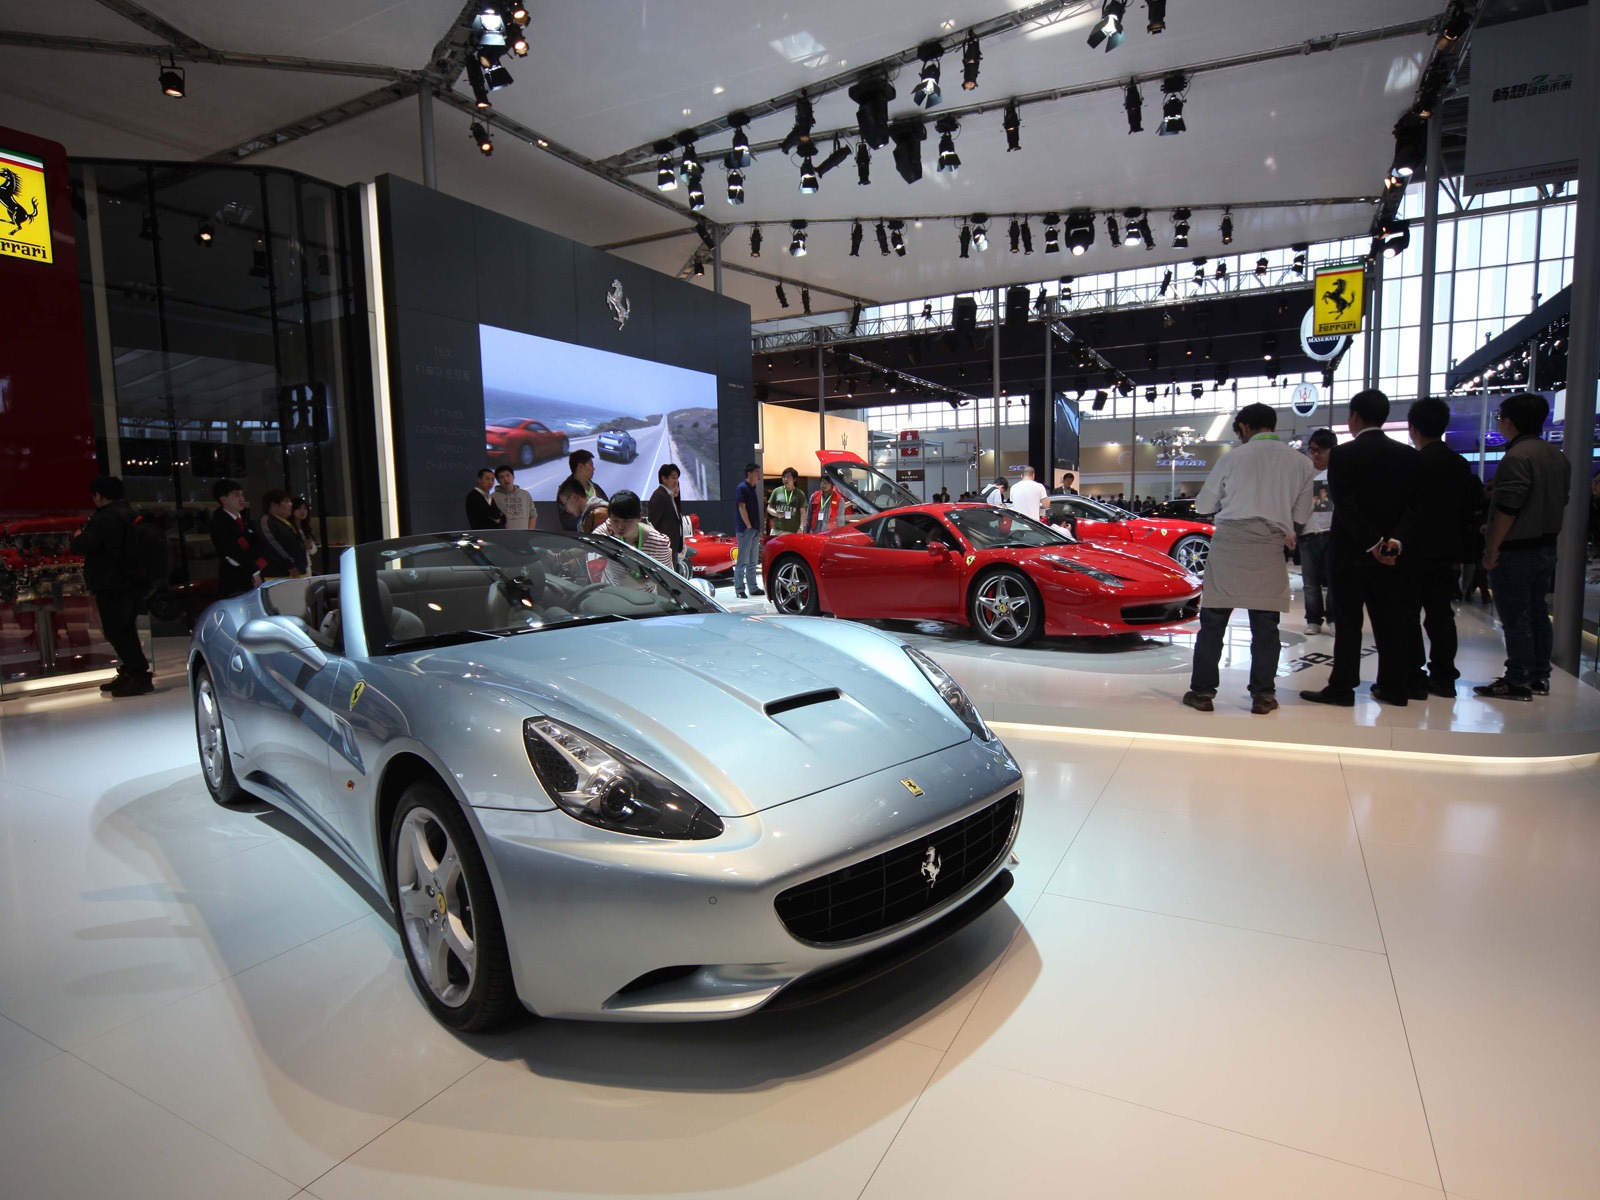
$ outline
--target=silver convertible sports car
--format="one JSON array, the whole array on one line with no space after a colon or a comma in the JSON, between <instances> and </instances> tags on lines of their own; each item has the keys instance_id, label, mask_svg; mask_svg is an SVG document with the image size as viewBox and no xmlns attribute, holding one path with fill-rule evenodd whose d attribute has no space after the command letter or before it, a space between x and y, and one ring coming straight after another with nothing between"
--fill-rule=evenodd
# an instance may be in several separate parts
<instances>
[{"instance_id":1,"label":"silver convertible sports car","mask_svg":"<svg viewBox=\"0 0 1600 1200\"><path fill-rule=\"evenodd\" d=\"M510 531L414 536L346 550L338 575L284 580L212 606L199 621L188 658L200 757L208 789L221 804L257 796L302 821L389 899L418 989L441 1020L460 1029L486 1029L523 1007L548 1017L675 1020L728 1017L838 991L926 949L985 910L1009 889L1008 855L1022 814L1021 772L958 685L933 661L879 631L819 618L727 614L688 582L614 539L571 534Z\"/></svg>"}]
</instances>

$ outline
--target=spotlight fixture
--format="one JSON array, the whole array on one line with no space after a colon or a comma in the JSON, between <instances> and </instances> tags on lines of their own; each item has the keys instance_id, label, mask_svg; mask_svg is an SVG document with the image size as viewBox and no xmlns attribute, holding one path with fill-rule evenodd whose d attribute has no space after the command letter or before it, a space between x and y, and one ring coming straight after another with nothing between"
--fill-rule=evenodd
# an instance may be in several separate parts
<instances>
[{"instance_id":1,"label":"spotlight fixture","mask_svg":"<svg viewBox=\"0 0 1600 1200\"><path fill-rule=\"evenodd\" d=\"M1103 390L1095 390L1091 407L1093 412L1099 412L1104 410L1109 398L1107 392Z\"/></svg>"},{"instance_id":2,"label":"spotlight fixture","mask_svg":"<svg viewBox=\"0 0 1600 1200\"><path fill-rule=\"evenodd\" d=\"M925 302L923 308L921 315L923 320L930 321L933 319L933 310L931 302Z\"/></svg>"},{"instance_id":3,"label":"spotlight fixture","mask_svg":"<svg viewBox=\"0 0 1600 1200\"><path fill-rule=\"evenodd\" d=\"M960 130L959 120L952 116L945 116L938 121L935 127L940 134L939 149L936 169L940 172L953 174L960 169L961 161L954 147L954 137Z\"/></svg>"},{"instance_id":4,"label":"spotlight fixture","mask_svg":"<svg viewBox=\"0 0 1600 1200\"><path fill-rule=\"evenodd\" d=\"M1395 219L1384 225L1380 232L1383 256L1387 258L1397 257L1407 249L1410 243L1409 225L1406 221Z\"/></svg>"},{"instance_id":5,"label":"spotlight fixture","mask_svg":"<svg viewBox=\"0 0 1600 1200\"><path fill-rule=\"evenodd\" d=\"M1275 360L1277 348L1277 336L1270 333L1263 336L1261 353L1263 360L1270 363Z\"/></svg>"},{"instance_id":6,"label":"spotlight fixture","mask_svg":"<svg viewBox=\"0 0 1600 1200\"><path fill-rule=\"evenodd\" d=\"M819 188L819 178L811 157L807 156L802 159L799 186L799 191L803 194L808 195L815 194Z\"/></svg>"},{"instance_id":7,"label":"spotlight fixture","mask_svg":"<svg viewBox=\"0 0 1600 1200\"><path fill-rule=\"evenodd\" d=\"M1167 0L1147 0L1148 19L1147 32L1151 34L1159 34L1165 30Z\"/></svg>"},{"instance_id":8,"label":"spotlight fixture","mask_svg":"<svg viewBox=\"0 0 1600 1200\"><path fill-rule=\"evenodd\" d=\"M960 249L959 254L960 259L968 259L970 255L970 248L972 241L972 232L968 223L963 221L958 236Z\"/></svg>"},{"instance_id":9,"label":"spotlight fixture","mask_svg":"<svg viewBox=\"0 0 1600 1200\"><path fill-rule=\"evenodd\" d=\"M525 4L518 3L510 6L509 11L509 19L514 22L524 26L528 23L529 17L529 13Z\"/></svg>"},{"instance_id":10,"label":"spotlight fixture","mask_svg":"<svg viewBox=\"0 0 1600 1200\"><path fill-rule=\"evenodd\" d=\"M1065 227L1067 244L1073 255L1081 256L1093 245L1095 238L1094 217L1089 210L1074 210L1068 214Z\"/></svg>"},{"instance_id":11,"label":"spotlight fixture","mask_svg":"<svg viewBox=\"0 0 1600 1200\"><path fill-rule=\"evenodd\" d=\"M1045 288L1042 284L1034 300L1034 310L1036 314L1041 316L1045 314L1049 307L1049 297Z\"/></svg>"},{"instance_id":12,"label":"spotlight fixture","mask_svg":"<svg viewBox=\"0 0 1600 1200\"><path fill-rule=\"evenodd\" d=\"M716 248L716 240L708 223L703 218L695 220L695 231L706 250L711 251Z\"/></svg>"},{"instance_id":13,"label":"spotlight fixture","mask_svg":"<svg viewBox=\"0 0 1600 1200\"><path fill-rule=\"evenodd\" d=\"M1126 86L1124 94L1124 107L1127 118L1129 135L1143 131L1142 120L1143 100L1136 81L1130 80Z\"/></svg>"},{"instance_id":14,"label":"spotlight fixture","mask_svg":"<svg viewBox=\"0 0 1600 1200\"><path fill-rule=\"evenodd\" d=\"M896 256L905 257L907 252L903 236L904 221L898 219L891 219L888 224L890 240Z\"/></svg>"},{"instance_id":15,"label":"spotlight fixture","mask_svg":"<svg viewBox=\"0 0 1600 1200\"><path fill-rule=\"evenodd\" d=\"M1292 246L1294 253L1291 269L1295 274L1302 276L1306 273L1309 249L1309 245L1305 243L1297 243Z\"/></svg>"},{"instance_id":16,"label":"spotlight fixture","mask_svg":"<svg viewBox=\"0 0 1600 1200\"><path fill-rule=\"evenodd\" d=\"M475 56L469 56L466 63L466 72L470 88L473 94L475 106L478 110L485 110L492 107L489 97L489 90L485 81L483 69Z\"/></svg>"},{"instance_id":17,"label":"spotlight fixture","mask_svg":"<svg viewBox=\"0 0 1600 1200\"><path fill-rule=\"evenodd\" d=\"M921 60L920 78L912 93L913 103L928 109L938 105L942 98L940 87L940 61L943 50L940 41L929 41L918 47L918 55Z\"/></svg>"},{"instance_id":18,"label":"spotlight fixture","mask_svg":"<svg viewBox=\"0 0 1600 1200\"><path fill-rule=\"evenodd\" d=\"M1060 249L1059 213L1046 213L1043 219L1045 226L1045 241L1044 252L1048 254L1058 253Z\"/></svg>"},{"instance_id":19,"label":"spotlight fixture","mask_svg":"<svg viewBox=\"0 0 1600 1200\"><path fill-rule=\"evenodd\" d=\"M1062 276L1059 281L1060 290L1058 294L1058 302L1062 304L1070 302L1073 297L1073 291L1070 285L1073 277L1069 276Z\"/></svg>"},{"instance_id":20,"label":"spotlight fixture","mask_svg":"<svg viewBox=\"0 0 1600 1200\"><path fill-rule=\"evenodd\" d=\"M728 120L733 126L733 139L729 157L733 160L732 165L742 169L750 166L753 162L745 126L748 122L748 115L741 111L729 115Z\"/></svg>"},{"instance_id":21,"label":"spotlight fixture","mask_svg":"<svg viewBox=\"0 0 1600 1200\"><path fill-rule=\"evenodd\" d=\"M507 21L506 31L507 43L512 53L518 57L526 57L529 51L529 47L522 24L515 20Z\"/></svg>"},{"instance_id":22,"label":"spotlight fixture","mask_svg":"<svg viewBox=\"0 0 1600 1200\"><path fill-rule=\"evenodd\" d=\"M864 141L858 144L855 156L855 163L858 175L858 186L867 186L871 183L870 172L871 160L870 149Z\"/></svg>"},{"instance_id":23,"label":"spotlight fixture","mask_svg":"<svg viewBox=\"0 0 1600 1200\"><path fill-rule=\"evenodd\" d=\"M1219 281L1225 282L1228 277L1228 269L1225 261L1218 261L1215 273L1215 278Z\"/></svg>"},{"instance_id":24,"label":"spotlight fixture","mask_svg":"<svg viewBox=\"0 0 1600 1200\"><path fill-rule=\"evenodd\" d=\"M875 231L876 239L880 252L880 256L887 257L891 252L885 223L881 220L876 223Z\"/></svg>"},{"instance_id":25,"label":"spotlight fixture","mask_svg":"<svg viewBox=\"0 0 1600 1200\"><path fill-rule=\"evenodd\" d=\"M1124 210L1124 223L1123 244L1131 246L1139 244L1142 239L1138 227L1138 223L1142 216L1142 211L1136 207L1131 207Z\"/></svg>"},{"instance_id":26,"label":"spotlight fixture","mask_svg":"<svg viewBox=\"0 0 1600 1200\"><path fill-rule=\"evenodd\" d=\"M964 44L962 53L963 69L963 90L969 91L975 90L978 85L978 78L982 55L978 36L970 33Z\"/></svg>"},{"instance_id":27,"label":"spotlight fixture","mask_svg":"<svg viewBox=\"0 0 1600 1200\"><path fill-rule=\"evenodd\" d=\"M1166 98L1163 102L1163 116L1158 131L1159 136L1177 135L1186 131L1186 123L1183 115L1189 82L1188 78L1180 73L1173 73L1162 79L1161 90Z\"/></svg>"},{"instance_id":28,"label":"spotlight fixture","mask_svg":"<svg viewBox=\"0 0 1600 1200\"><path fill-rule=\"evenodd\" d=\"M167 64L159 71L158 82L164 94L170 98L184 98L186 93L185 69L176 66L175 58L169 54Z\"/></svg>"},{"instance_id":29,"label":"spotlight fixture","mask_svg":"<svg viewBox=\"0 0 1600 1200\"><path fill-rule=\"evenodd\" d=\"M823 176L850 159L851 153L848 147L836 138L829 154L817 168L817 175Z\"/></svg>"},{"instance_id":30,"label":"spotlight fixture","mask_svg":"<svg viewBox=\"0 0 1600 1200\"><path fill-rule=\"evenodd\" d=\"M1123 0L1104 0L1100 17L1095 23L1086 42L1091 49L1099 48L1103 43L1108 53L1121 45L1126 37L1121 23L1126 9Z\"/></svg>"},{"instance_id":31,"label":"spotlight fixture","mask_svg":"<svg viewBox=\"0 0 1600 1200\"><path fill-rule=\"evenodd\" d=\"M678 168L679 175L686 180L694 173L703 171L703 165L697 154L692 131L683 131L676 136L676 144L682 148L682 153Z\"/></svg>"},{"instance_id":32,"label":"spotlight fixture","mask_svg":"<svg viewBox=\"0 0 1600 1200\"><path fill-rule=\"evenodd\" d=\"M1401 117L1394 127L1395 150L1391 175L1406 183L1426 164L1427 132L1426 121L1412 112Z\"/></svg>"},{"instance_id":33,"label":"spotlight fixture","mask_svg":"<svg viewBox=\"0 0 1600 1200\"><path fill-rule=\"evenodd\" d=\"M860 221L856 220L852 222L850 238L850 244L849 257L859 257L861 244L864 237L864 231Z\"/></svg>"},{"instance_id":34,"label":"spotlight fixture","mask_svg":"<svg viewBox=\"0 0 1600 1200\"><path fill-rule=\"evenodd\" d=\"M812 312L810 295L808 287L802 285L801 294L801 298L802 310L804 315L811 315Z\"/></svg>"},{"instance_id":35,"label":"spotlight fixture","mask_svg":"<svg viewBox=\"0 0 1600 1200\"><path fill-rule=\"evenodd\" d=\"M1187 208L1179 208L1174 210L1172 214L1173 228L1173 248L1178 249L1188 248L1189 243L1191 211Z\"/></svg>"},{"instance_id":36,"label":"spotlight fixture","mask_svg":"<svg viewBox=\"0 0 1600 1200\"><path fill-rule=\"evenodd\" d=\"M782 283L775 284L775 290L776 296L781 308L786 309L790 307L789 299Z\"/></svg>"},{"instance_id":37,"label":"spotlight fixture","mask_svg":"<svg viewBox=\"0 0 1600 1200\"><path fill-rule=\"evenodd\" d=\"M1263 256L1257 258L1253 272L1258 279L1264 279L1268 273L1270 267L1269 260Z\"/></svg>"},{"instance_id":38,"label":"spotlight fixture","mask_svg":"<svg viewBox=\"0 0 1600 1200\"><path fill-rule=\"evenodd\" d=\"M1147 403L1154 403L1157 397L1157 388L1153 386L1146 386L1144 393L1144 398Z\"/></svg>"},{"instance_id":39,"label":"spotlight fixture","mask_svg":"<svg viewBox=\"0 0 1600 1200\"><path fill-rule=\"evenodd\" d=\"M1231 216L1231 210L1225 209L1220 225L1220 233L1222 245L1231 245L1234 237L1234 225Z\"/></svg>"},{"instance_id":40,"label":"spotlight fixture","mask_svg":"<svg viewBox=\"0 0 1600 1200\"><path fill-rule=\"evenodd\" d=\"M658 156L657 188L663 192L674 190L678 187L677 169L672 159L673 143L666 140L656 141L653 147Z\"/></svg>"},{"instance_id":41,"label":"spotlight fixture","mask_svg":"<svg viewBox=\"0 0 1600 1200\"><path fill-rule=\"evenodd\" d=\"M974 248L981 253L987 250L989 245L988 226L989 216L980 213L973 216L972 220L973 224L972 239Z\"/></svg>"},{"instance_id":42,"label":"spotlight fixture","mask_svg":"<svg viewBox=\"0 0 1600 1200\"><path fill-rule=\"evenodd\" d=\"M917 182L924 176L920 145L926 138L926 127L921 119L913 119L896 123L890 133L894 144L893 158L898 172L908 184Z\"/></svg>"},{"instance_id":43,"label":"spotlight fixture","mask_svg":"<svg viewBox=\"0 0 1600 1200\"><path fill-rule=\"evenodd\" d=\"M1191 359L1194 357L1195 351L1193 342L1186 342L1184 349L1184 356Z\"/></svg>"},{"instance_id":44,"label":"spotlight fixture","mask_svg":"<svg viewBox=\"0 0 1600 1200\"><path fill-rule=\"evenodd\" d=\"M749 241L749 251L750 257L759 259L761 255L762 236L759 224L752 226Z\"/></svg>"},{"instance_id":45,"label":"spotlight fixture","mask_svg":"<svg viewBox=\"0 0 1600 1200\"><path fill-rule=\"evenodd\" d=\"M730 165L738 160L731 153L724 162L729 165L727 177L727 202L732 205L742 205L745 201L745 182L743 172L738 167Z\"/></svg>"},{"instance_id":46,"label":"spotlight fixture","mask_svg":"<svg viewBox=\"0 0 1600 1200\"><path fill-rule=\"evenodd\" d=\"M480 153L486 157L491 156L494 148L491 134L483 123L474 120L470 127L469 134L475 142Z\"/></svg>"},{"instance_id":47,"label":"spotlight fixture","mask_svg":"<svg viewBox=\"0 0 1600 1200\"><path fill-rule=\"evenodd\" d=\"M873 149L884 147L890 141L889 102L895 98L896 93L886 74L878 72L862 79L848 89L847 95L857 103L857 123L862 139Z\"/></svg>"},{"instance_id":48,"label":"spotlight fixture","mask_svg":"<svg viewBox=\"0 0 1600 1200\"><path fill-rule=\"evenodd\" d=\"M807 223L802 220L794 220L790 222L792 234L789 252L792 257L803 257L807 252Z\"/></svg>"},{"instance_id":49,"label":"spotlight fixture","mask_svg":"<svg viewBox=\"0 0 1600 1200\"><path fill-rule=\"evenodd\" d=\"M693 257L692 262L692 274L696 277L703 277L705 273L703 260L697 252Z\"/></svg>"},{"instance_id":50,"label":"spotlight fixture","mask_svg":"<svg viewBox=\"0 0 1600 1200\"><path fill-rule=\"evenodd\" d=\"M1193 399L1197 400L1201 399L1204 393L1204 384L1199 382L1193 382L1190 387L1190 393Z\"/></svg>"},{"instance_id":51,"label":"spotlight fixture","mask_svg":"<svg viewBox=\"0 0 1600 1200\"><path fill-rule=\"evenodd\" d=\"M1010 221L1008 229L1009 250L1013 255L1021 252L1021 228L1020 221L1014 216Z\"/></svg>"},{"instance_id":52,"label":"spotlight fixture","mask_svg":"<svg viewBox=\"0 0 1600 1200\"><path fill-rule=\"evenodd\" d=\"M506 21L496 8L487 7L475 16L472 22L468 38L468 42L482 66L486 69L496 66L507 50L507 34Z\"/></svg>"},{"instance_id":53,"label":"spotlight fixture","mask_svg":"<svg viewBox=\"0 0 1600 1200\"><path fill-rule=\"evenodd\" d=\"M1164 297L1172 286L1173 280L1173 273L1170 269L1165 272L1159 287L1158 297Z\"/></svg>"},{"instance_id":54,"label":"spotlight fixture","mask_svg":"<svg viewBox=\"0 0 1600 1200\"><path fill-rule=\"evenodd\" d=\"M196 244L202 247L209 248L215 244L215 233L213 225L208 222L201 222L198 227L194 237Z\"/></svg>"},{"instance_id":55,"label":"spotlight fixture","mask_svg":"<svg viewBox=\"0 0 1600 1200\"><path fill-rule=\"evenodd\" d=\"M702 184L703 178L703 171L697 166L688 176L686 199L691 211L699 212L705 207L705 197Z\"/></svg>"},{"instance_id":56,"label":"spotlight fixture","mask_svg":"<svg viewBox=\"0 0 1600 1200\"><path fill-rule=\"evenodd\" d=\"M1202 286L1206 280L1205 269L1208 260L1202 257L1192 261L1195 268L1193 278L1193 282L1196 287Z\"/></svg>"},{"instance_id":57,"label":"spotlight fixture","mask_svg":"<svg viewBox=\"0 0 1600 1200\"><path fill-rule=\"evenodd\" d=\"M1017 103L1014 98L1005 106L1003 118L1003 128L1006 136L1007 146L1007 152L1020 150L1020 118Z\"/></svg>"},{"instance_id":58,"label":"spotlight fixture","mask_svg":"<svg viewBox=\"0 0 1600 1200\"><path fill-rule=\"evenodd\" d=\"M810 154L814 149L810 136L815 124L813 107L809 99L802 93L795 103L795 120L792 127L780 145L782 152L788 155L798 149L804 154Z\"/></svg>"},{"instance_id":59,"label":"spotlight fixture","mask_svg":"<svg viewBox=\"0 0 1600 1200\"><path fill-rule=\"evenodd\" d=\"M1033 241L1030 221L1027 217L1023 217L1021 227L1021 238L1024 255L1030 255L1033 253Z\"/></svg>"},{"instance_id":60,"label":"spotlight fixture","mask_svg":"<svg viewBox=\"0 0 1600 1200\"><path fill-rule=\"evenodd\" d=\"M1122 239L1116 219L1113 214L1108 214L1106 218L1106 228L1109 240L1109 244L1114 247L1122 245Z\"/></svg>"}]
</instances>

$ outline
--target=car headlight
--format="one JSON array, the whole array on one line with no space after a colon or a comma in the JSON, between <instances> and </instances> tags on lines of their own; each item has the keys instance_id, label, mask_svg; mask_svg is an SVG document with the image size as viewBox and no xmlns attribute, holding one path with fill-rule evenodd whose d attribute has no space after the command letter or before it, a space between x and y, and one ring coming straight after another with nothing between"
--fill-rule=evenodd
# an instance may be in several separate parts
<instances>
[{"instance_id":1,"label":"car headlight","mask_svg":"<svg viewBox=\"0 0 1600 1200\"><path fill-rule=\"evenodd\" d=\"M1121 589L1128 580L1107 571L1054 554L1042 554L1038 557L1056 569L1070 571L1082 574L1106 586Z\"/></svg>"},{"instance_id":2,"label":"car headlight","mask_svg":"<svg viewBox=\"0 0 1600 1200\"><path fill-rule=\"evenodd\" d=\"M913 647L907 645L904 650L952 710L973 733L983 741L992 741L996 738L961 686L940 666L929 657Z\"/></svg>"},{"instance_id":3,"label":"car headlight","mask_svg":"<svg viewBox=\"0 0 1600 1200\"><path fill-rule=\"evenodd\" d=\"M718 816L659 773L638 760L563 723L547 718L528 718L523 725L527 753L538 779L560 808L578 820L608 830L643 837L678 840L706 840L720 835L725 827Z\"/></svg>"}]
</instances>

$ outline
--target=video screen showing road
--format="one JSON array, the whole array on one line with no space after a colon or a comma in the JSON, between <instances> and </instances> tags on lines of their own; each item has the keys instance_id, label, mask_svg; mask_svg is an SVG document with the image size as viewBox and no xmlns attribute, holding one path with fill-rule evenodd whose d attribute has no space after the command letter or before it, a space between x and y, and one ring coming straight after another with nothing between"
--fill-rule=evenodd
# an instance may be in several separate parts
<instances>
[{"instance_id":1,"label":"video screen showing road","mask_svg":"<svg viewBox=\"0 0 1600 1200\"><path fill-rule=\"evenodd\" d=\"M480 341L484 395L486 458L490 466L512 465L519 485L539 500L551 500L568 472L567 453L586 448L596 456L595 481L609 493L626 488L646 497L657 488L657 467L670 460L681 467L681 500L720 500L717 383L713 375L481 324Z\"/></svg>"}]
</instances>

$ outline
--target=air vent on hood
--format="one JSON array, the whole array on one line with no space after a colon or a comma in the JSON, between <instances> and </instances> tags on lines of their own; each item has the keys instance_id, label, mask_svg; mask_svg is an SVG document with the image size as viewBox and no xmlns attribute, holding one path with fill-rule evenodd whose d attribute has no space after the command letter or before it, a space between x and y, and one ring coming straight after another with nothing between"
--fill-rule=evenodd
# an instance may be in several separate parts
<instances>
[{"instance_id":1,"label":"air vent on hood","mask_svg":"<svg viewBox=\"0 0 1600 1200\"><path fill-rule=\"evenodd\" d=\"M841 692L836 688L828 688L800 694L766 703L763 707L766 714L772 718L784 713L801 708L834 701L841 698Z\"/></svg>"}]
</instances>

